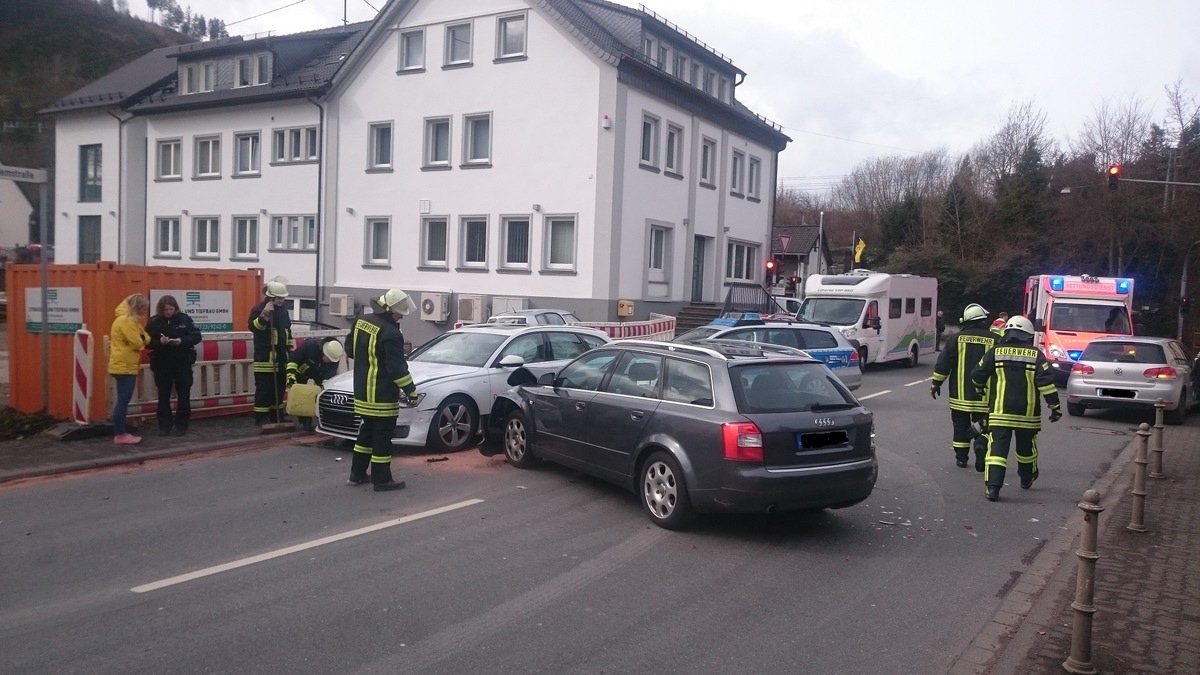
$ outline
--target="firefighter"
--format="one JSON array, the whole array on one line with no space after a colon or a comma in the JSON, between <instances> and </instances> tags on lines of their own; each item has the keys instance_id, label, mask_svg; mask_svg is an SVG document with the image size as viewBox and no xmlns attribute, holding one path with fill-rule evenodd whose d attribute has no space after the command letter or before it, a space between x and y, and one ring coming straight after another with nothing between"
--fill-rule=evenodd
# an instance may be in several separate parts
<instances>
[{"instance_id":1,"label":"firefighter","mask_svg":"<svg viewBox=\"0 0 1200 675\"><path fill-rule=\"evenodd\" d=\"M344 353L343 345L337 338L328 337L323 339L308 339L290 354L286 375L286 386L289 390L296 382L307 383L311 380L315 385L322 386L325 381L337 374L339 365ZM312 431L312 417L297 417L304 431Z\"/></svg>"},{"instance_id":2,"label":"firefighter","mask_svg":"<svg viewBox=\"0 0 1200 675\"><path fill-rule=\"evenodd\" d=\"M254 407L256 426L283 421L284 414L283 394L286 388L285 376L289 353L294 346L289 315L284 304L288 295L287 285L279 280L271 280L263 289L264 299L252 308L248 321L249 328L253 336L253 361L252 368L255 384Z\"/></svg>"},{"instance_id":3,"label":"firefighter","mask_svg":"<svg viewBox=\"0 0 1200 675\"><path fill-rule=\"evenodd\" d=\"M991 331L995 333L999 336L1003 336L1006 325L1009 319L1009 315L1005 312L1001 312L991 325Z\"/></svg>"},{"instance_id":4,"label":"firefighter","mask_svg":"<svg viewBox=\"0 0 1200 675\"><path fill-rule=\"evenodd\" d=\"M1004 482L1010 440L1015 437L1018 475L1022 489L1029 489L1038 476L1036 436L1041 427L1040 394L1050 408L1049 422L1057 422L1062 416L1057 390L1047 359L1033 344L1034 328L1026 317L1017 315L1004 325L1005 333L994 348L988 351L972 373L971 380L977 388L986 389L989 398L988 431L989 442L984 475L987 500L996 502Z\"/></svg>"},{"instance_id":5,"label":"firefighter","mask_svg":"<svg viewBox=\"0 0 1200 675\"><path fill-rule=\"evenodd\" d=\"M985 467L986 441L977 437L972 444L973 425L979 429L985 424L988 402L970 382L971 371L994 345L998 337L988 327L988 312L979 305L972 303L965 308L960 319L961 330L947 342L936 363L930 389L931 398L937 399L945 382L949 381L948 399L953 432L952 443L957 467L964 468L968 466L969 454L974 444L974 466L977 472L983 472Z\"/></svg>"},{"instance_id":6,"label":"firefighter","mask_svg":"<svg viewBox=\"0 0 1200 675\"><path fill-rule=\"evenodd\" d=\"M399 490L405 487L405 482L394 480L391 471L392 439L401 402L413 407L420 400L404 354L404 340L398 324L401 317L414 311L413 301L401 290L392 288L375 300L372 314L364 314L357 319L346 343L354 362L354 412L361 418L348 484L357 485L372 482L375 491Z\"/></svg>"}]
</instances>

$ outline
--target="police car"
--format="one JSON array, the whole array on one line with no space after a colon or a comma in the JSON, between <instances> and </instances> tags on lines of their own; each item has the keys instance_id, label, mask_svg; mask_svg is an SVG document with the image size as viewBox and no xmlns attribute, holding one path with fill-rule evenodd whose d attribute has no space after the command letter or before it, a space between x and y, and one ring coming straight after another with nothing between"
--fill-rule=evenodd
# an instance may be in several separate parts
<instances>
[{"instance_id":1,"label":"police car","mask_svg":"<svg viewBox=\"0 0 1200 675\"><path fill-rule=\"evenodd\" d=\"M680 343L693 343L710 339L737 340L780 345L800 349L819 359L853 392L861 386L862 370L858 350L836 328L814 323L767 319L756 313L730 313L713 320L710 324L696 328L677 337L672 341Z\"/></svg>"}]
</instances>

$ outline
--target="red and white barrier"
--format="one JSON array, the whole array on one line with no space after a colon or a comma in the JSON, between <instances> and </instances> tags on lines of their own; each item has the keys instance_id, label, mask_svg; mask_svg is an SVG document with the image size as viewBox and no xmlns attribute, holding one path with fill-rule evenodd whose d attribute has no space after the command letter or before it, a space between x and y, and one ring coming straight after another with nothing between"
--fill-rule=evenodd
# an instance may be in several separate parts
<instances>
[{"instance_id":1,"label":"red and white barrier","mask_svg":"<svg viewBox=\"0 0 1200 675\"><path fill-rule=\"evenodd\" d=\"M573 324L595 328L604 332L613 340L632 338L669 341L674 338L676 326L676 317L652 313L649 320L645 321L611 322L580 322Z\"/></svg>"},{"instance_id":2,"label":"red and white barrier","mask_svg":"<svg viewBox=\"0 0 1200 675\"><path fill-rule=\"evenodd\" d=\"M93 336L84 323L75 333L73 345L72 408L72 418L75 423L83 425L89 423L89 406L93 390L92 372L94 345Z\"/></svg>"}]
</instances>

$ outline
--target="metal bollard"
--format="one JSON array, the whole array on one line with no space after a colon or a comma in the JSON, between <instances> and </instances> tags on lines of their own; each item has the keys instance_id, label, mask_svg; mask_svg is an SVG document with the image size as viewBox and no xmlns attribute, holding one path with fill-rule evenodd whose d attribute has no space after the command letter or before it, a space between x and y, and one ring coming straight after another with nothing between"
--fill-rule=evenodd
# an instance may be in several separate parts
<instances>
[{"instance_id":1,"label":"metal bollard","mask_svg":"<svg viewBox=\"0 0 1200 675\"><path fill-rule=\"evenodd\" d=\"M1163 437L1165 405L1162 398L1157 398L1155 405L1155 420L1151 442L1150 468L1149 477L1158 479L1166 477L1162 470Z\"/></svg>"},{"instance_id":2,"label":"metal bollard","mask_svg":"<svg viewBox=\"0 0 1200 675\"><path fill-rule=\"evenodd\" d=\"M1071 649L1071 655L1061 664L1066 672L1087 675L1093 675L1098 672L1091 662L1092 632L1093 616L1096 610L1093 604L1094 594L1095 568L1098 557L1096 550L1098 534L1099 514L1105 509L1099 505L1100 495L1097 491L1088 489L1078 506L1084 513L1084 525L1080 547L1077 553L1079 559L1077 569L1076 597L1072 605L1074 612Z\"/></svg>"},{"instance_id":3,"label":"metal bollard","mask_svg":"<svg viewBox=\"0 0 1200 675\"><path fill-rule=\"evenodd\" d=\"M1136 454L1134 462L1136 463L1134 485L1132 492L1133 498L1131 520L1126 529L1133 531L1143 533L1147 532L1144 523L1146 488L1146 467L1149 463L1146 457L1147 453L1147 440L1150 435L1148 423L1141 423L1136 433L1138 437Z\"/></svg>"}]
</instances>

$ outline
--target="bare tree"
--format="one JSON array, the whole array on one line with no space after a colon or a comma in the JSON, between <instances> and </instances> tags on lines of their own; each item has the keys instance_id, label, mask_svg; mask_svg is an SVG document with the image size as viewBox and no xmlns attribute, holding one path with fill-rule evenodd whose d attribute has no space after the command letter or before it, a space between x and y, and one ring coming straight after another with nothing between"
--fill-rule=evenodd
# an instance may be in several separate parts
<instances>
[{"instance_id":1,"label":"bare tree","mask_svg":"<svg viewBox=\"0 0 1200 675\"><path fill-rule=\"evenodd\" d=\"M1096 158L1098 170L1110 164L1126 164L1136 159L1142 146L1149 138L1151 126L1151 116L1142 100L1131 97L1122 103L1115 105L1106 100L1097 105L1093 118L1084 121L1082 130L1070 145L1072 152L1077 155L1090 155Z\"/></svg>"},{"instance_id":2,"label":"bare tree","mask_svg":"<svg viewBox=\"0 0 1200 675\"><path fill-rule=\"evenodd\" d=\"M994 134L974 147L969 154L974 160L974 166L981 183L978 187L986 193L991 193L998 181L1014 172L1022 157L1031 147L1043 157L1052 156L1057 150L1057 143L1046 135L1046 114L1031 101L1013 104L1007 113L1001 125Z\"/></svg>"}]
</instances>

